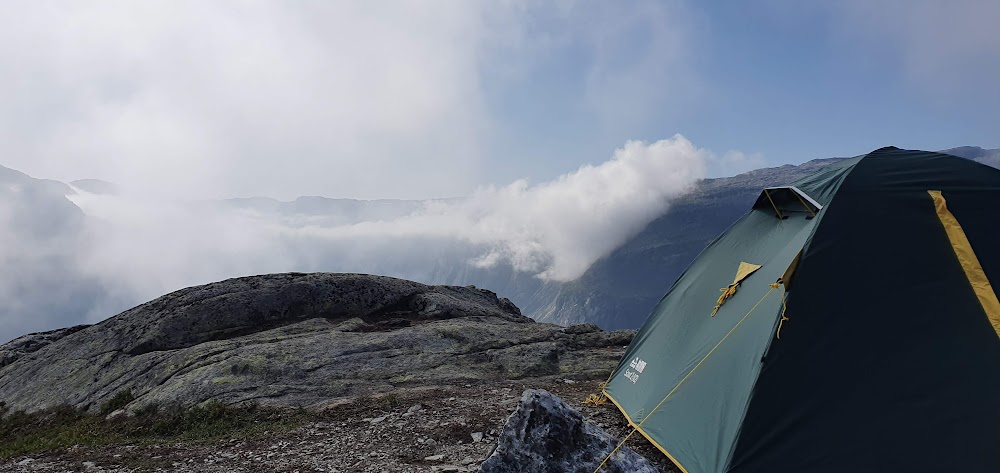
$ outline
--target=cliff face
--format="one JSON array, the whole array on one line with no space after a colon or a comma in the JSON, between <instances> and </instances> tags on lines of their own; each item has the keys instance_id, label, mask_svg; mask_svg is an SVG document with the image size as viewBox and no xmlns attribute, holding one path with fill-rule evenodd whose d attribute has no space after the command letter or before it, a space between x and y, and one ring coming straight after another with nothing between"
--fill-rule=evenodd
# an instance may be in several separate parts
<instances>
[{"instance_id":1,"label":"cliff face","mask_svg":"<svg viewBox=\"0 0 1000 473\"><path fill-rule=\"evenodd\" d=\"M291 273L233 279L177 291L129 310L95 325L22 337L0 347L0 396L9 408L30 411L62 403L93 410L119 392L129 389L136 398L133 407L153 402L192 405L212 398L224 402L254 401L273 405L316 406L350 396L482 381L520 379L560 375L585 378L605 376L617 361L621 347L630 341L632 332L603 332L592 326L561 327L533 322L508 301L491 292L471 287L431 286L394 278L353 274Z\"/></svg>"}]
</instances>

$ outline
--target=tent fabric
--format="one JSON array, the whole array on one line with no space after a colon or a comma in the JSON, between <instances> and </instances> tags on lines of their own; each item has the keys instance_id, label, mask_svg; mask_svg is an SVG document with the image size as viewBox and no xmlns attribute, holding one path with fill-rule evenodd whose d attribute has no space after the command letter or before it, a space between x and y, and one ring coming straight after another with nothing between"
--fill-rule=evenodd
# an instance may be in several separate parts
<instances>
[{"instance_id":1,"label":"tent fabric","mask_svg":"<svg viewBox=\"0 0 1000 473\"><path fill-rule=\"evenodd\" d=\"M1000 338L980 294L986 286L976 279L1000 281L1000 217L1000 171L940 153L885 149L842 161L792 185L817 204L815 216L800 204L800 212L778 212L770 205L757 205L704 250L652 311L605 387L605 393L637 429L686 472L1000 471ZM939 191L978 263L977 275L971 277L939 213L940 207L931 191ZM708 317L720 289L732 281L734 270L747 261L760 265L713 317Z\"/></svg>"}]
</instances>

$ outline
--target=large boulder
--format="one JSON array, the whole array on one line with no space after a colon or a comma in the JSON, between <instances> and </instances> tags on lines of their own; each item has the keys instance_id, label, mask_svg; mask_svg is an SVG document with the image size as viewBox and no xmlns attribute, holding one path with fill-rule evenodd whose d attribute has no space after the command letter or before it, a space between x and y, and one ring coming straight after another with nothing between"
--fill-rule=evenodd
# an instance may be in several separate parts
<instances>
[{"instance_id":1,"label":"large boulder","mask_svg":"<svg viewBox=\"0 0 1000 473\"><path fill-rule=\"evenodd\" d=\"M581 413L566 404L558 397L544 390L527 390L523 394L519 405L508 419L494 451L480 467L480 473L559 473L592 472L620 442L583 417ZM608 473L658 473L657 469L644 458L626 446L622 446L614 456L608 460L601 471Z\"/></svg>"},{"instance_id":2,"label":"large boulder","mask_svg":"<svg viewBox=\"0 0 1000 473\"><path fill-rule=\"evenodd\" d=\"M627 344L633 332L568 331L560 326L536 323L521 314L515 305L487 290L453 286L431 286L394 278L356 274L290 273L239 278L180 290L124 312L95 325L18 339L0 347L0 397L11 410L33 411L62 403L94 411L117 393L128 390L135 398L132 409L150 403L192 405L211 399L231 404L247 401L280 406L318 406L335 399L421 387L542 376L601 378L617 363L618 352L607 348Z\"/></svg>"}]
</instances>

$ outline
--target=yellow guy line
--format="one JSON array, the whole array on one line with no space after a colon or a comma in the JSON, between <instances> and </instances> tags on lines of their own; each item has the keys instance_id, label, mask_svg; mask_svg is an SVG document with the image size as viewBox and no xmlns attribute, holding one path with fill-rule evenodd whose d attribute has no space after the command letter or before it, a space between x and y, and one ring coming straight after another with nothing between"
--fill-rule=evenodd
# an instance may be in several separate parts
<instances>
[{"instance_id":1,"label":"yellow guy line","mask_svg":"<svg viewBox=\"0 0 1000 473\"><path fill-rule=\"evenodd\" d=\"M687 373L655 407L646 415L644 419L634 426L632 431L606 456L594 472L598 473L612 456L613 457L618 451L627 441L662 405L717 349L744 321L773 291L775 287L771 287L764 295L715 346Z\"/></svg>"}]
</instances>

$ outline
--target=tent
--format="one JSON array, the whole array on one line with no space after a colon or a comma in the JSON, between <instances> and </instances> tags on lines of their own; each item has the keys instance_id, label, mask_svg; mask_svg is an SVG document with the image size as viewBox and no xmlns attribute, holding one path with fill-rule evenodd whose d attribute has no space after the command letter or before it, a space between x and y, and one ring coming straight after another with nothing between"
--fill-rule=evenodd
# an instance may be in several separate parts
<instances>
[{"instance_id":1,"label":"tent","mask_svg":"<svg viewBox=\"0 0 1000 473\"><path fill-rule=\"evenodd\" d=\"M604 393L635 427L685 472L1000 472L1000 303L990 281L1000 281L1000 170L946 154L886 148L840 161L791 185L764 189L748 213L708 246L678 279L648 317L605 386Z\"/></svg>"}]
</instances>

